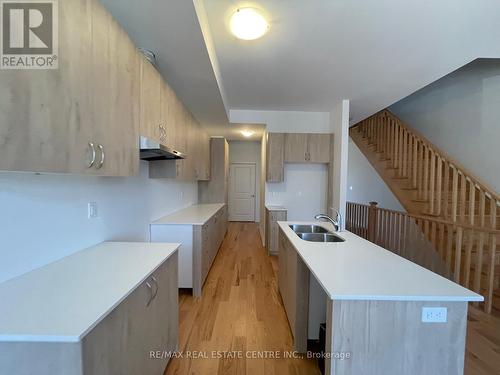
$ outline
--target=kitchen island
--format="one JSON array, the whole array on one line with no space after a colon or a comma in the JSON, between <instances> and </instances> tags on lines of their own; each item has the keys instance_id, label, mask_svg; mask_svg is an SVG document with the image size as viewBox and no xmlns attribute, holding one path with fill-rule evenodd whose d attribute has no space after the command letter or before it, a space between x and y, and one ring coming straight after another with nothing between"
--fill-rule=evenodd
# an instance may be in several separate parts
<instances>
[{"instance_id":1,"label":"kitchen island","mask_svg":"<svg viewBox=\"0 0 500 375\"><path fill-rule=\"evenodd\" d=\"M298 222L279 222L280 233L279 246L279 287L294 339L295 349L300 352L307 352L308 313L315 306L309 306L309 279L313 276L326 294L326 374L359 375L416 374L463 374L467 312L467 302L472 301L482 301L483 297L347 231L336 233L344 242L311 242L301 239L289 226ZM329 231L334 232L332 224L315 222L298 224L318 225Z\"/></svg>"}]
</instances>

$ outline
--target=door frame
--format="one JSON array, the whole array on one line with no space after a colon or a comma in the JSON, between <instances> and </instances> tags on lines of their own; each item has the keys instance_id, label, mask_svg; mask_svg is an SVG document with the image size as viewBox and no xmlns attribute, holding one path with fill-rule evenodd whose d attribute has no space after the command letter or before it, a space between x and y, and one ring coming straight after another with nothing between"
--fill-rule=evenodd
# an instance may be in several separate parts
<instances>
[{"instance_id":1,"label":"door frame","mask_svg":"<svg viewBox=\"0 0 500 375\"><path fill-rule=\"evenodd\" d=\"M254 188L254 207L253 222L256 222L257 206L257 163L255 162L230 162L229 165L229 178L228 195L229 193L228 200L228 221L232 221L230 219L230 209L229 205L231 204L231 167L233 164L238 165L236 164L245 165L254 165L255 169Z\"/></svg>"}]
</instances>

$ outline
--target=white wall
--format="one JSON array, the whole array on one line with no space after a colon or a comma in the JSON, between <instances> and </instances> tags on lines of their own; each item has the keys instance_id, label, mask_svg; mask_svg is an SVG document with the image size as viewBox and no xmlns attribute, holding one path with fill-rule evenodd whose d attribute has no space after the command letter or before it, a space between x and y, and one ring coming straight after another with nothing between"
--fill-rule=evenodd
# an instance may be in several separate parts
<instances>
[{"instance_id":1,"label":"white wall","mask_svg":"<svg viewBox=\"0 0 500 375\"><path fill-rule=\"evenodd\" d=\"M500 193L500 154L498 146L500 137L500 63L498 59L480 59L441 79L390 107L391 111L435 145L466 168L470 172L484 182L491 188Z\"/></svg>"},{"instance_id":2,"label":"white wall","mask_svg":"<svg viewBox=\"0 0 500 375\"><path fill-rule=\"evenodd\" d=\"M149 241L149 221L197 202L197 184L193 182L179 182L168 180L149 180L147 162L141 162L140 174L134 177L118 178L63 175L38 175L30 173L0 173L0 206L2 210L0 218L0 282L29 271L89 246L106 240ZM99 218L87 219L87 202L97 202Z\"/></svg>"},{"instance_id":3,"label":"white wall","mask_svg":"<svg viewBox=\"0 0 500 375\"><path fill-rule=\"evenodd\" d=\"M314 220L314 216L319 213L326 213L327 173L327 164L293 164L285 163L285 177L284 182L280 183L266 183L266 204L275 205L284 205L288 211L288 220Z\"/></svg>"},{"instance_id":4,"label":"white wall","mask_svg":"<svg viewBox=\"0 0 500 375\"><path fill-rule=\"evenodd\" d=\"M334 144L333 157L332 189L331 207L328 207L328 212L333 218L335 215L334 210L338 211L343 219L346 217L347 188L348 160L349 134L349 118L350 104L349 100L340 100L335 106L330 116L330 125L331 129L334 134ZM345 220L342 220L342 229L345 229Z\"/></svg>"},{"instance_id":5,"label":"white wall","mask_svg":"<svg viewBox=\"0 0 500 375\"><path fill-rule=\"evenodd\" d=\"M329 112L314 112L292 111L269 111L247 110L230 110L230 122L234 123L267 124L267 132L316 133L330 133L331 131L329 120L330 116Z\"/></svg>"},{"instance_id":6,"label":"white wall","mask_svg":"<svg viewBox=\"0 0 500 375\"><path fill-rule=\"evenodd\" d=\"M401 211L405 211L403 207L398 200L354 142L349 138L348 174L347 177L347 200L353 202L367 204L371 201L378 201L378 207Z\"/></svg>"},{"instance_id":7,"label":"white wall","mask_svg":"<svg viewBox=\"0 0 500 375\"><path fill-rule=\"evenodd\" d=\"M261 141L229 141L229 163L255 163L256 167L256 196L255 221L260 222L260 188L261 168ZM229 179L229 180L231 184L231 179Z\"/></svg>"}]
</instances>

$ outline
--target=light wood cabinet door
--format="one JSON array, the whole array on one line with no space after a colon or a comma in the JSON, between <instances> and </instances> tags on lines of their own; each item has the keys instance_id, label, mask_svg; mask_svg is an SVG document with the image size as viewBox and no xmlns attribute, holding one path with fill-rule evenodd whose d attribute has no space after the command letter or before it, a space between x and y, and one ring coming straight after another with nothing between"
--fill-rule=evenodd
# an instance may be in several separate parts
<instances>
[{"instance_id":1,"label":"light wood cabinet door","mask_svg":"<svg viewBox=\"0 0 500 375\"><path fill-rule=\"evenodd\" d=\"M162 82L161 77L153 65L143 57L141 57L141 78L140 123L140 133L141 135L160 142L160 127L162 123L161 96L162 90Z\"/></svg>"},{"instance_id":2,"label":"light wood cabinet door","mask_svg":"<svg viewBox=\"0 0 500 375\"><path fill-rule=\"evenodd\" d=\"M178 96L174 96L173 101L174 112L175 130L175 147L180 151L186 154L187 152L187 138L188 134L187 119L187 111L177 97Z\"/></svg>"},{"instance_id":3,"label":"light wood cabinet door","mask_svg":"<svg viewBox=\"0 0 500 375\"><path fill-rule=\"evenodd\" d=\"M161 80L160 89L160 128L159 128L161 143L166 145L175 149L175 123L171 116L173 100L173 98L175 95L169 85L165 81Z\"/></svg>"},{"instance_id":4,"label":"light wood cabinet door","mask_svg":"<svg viewBox=\"0 0 500 375\"><path fill-rule=\"evenodd\" d=\"M210 156L211 162L210 181L201 181L198 185L198 195L200 203L228 203L228 186L229 164L229 146L225 138L210 138Z\"/></svg>"},{"instance_id":5,"label":"light wood cabinet door","mask_svg":"<svg viewBox=\"0 0 500 375\"><path fill-rule=\"evenodd\" d=\"M310 133L306 136L308 136L307 161L314 163L330 163L330 152L331 134Z\"/></svg>"},{"instance_id":6,"label":"light wood cabinet door","mask_svg":"<svg viewBox=\"0 0 500 375\"><path fill-rule=\"evenodd\" d=\"M308 142L308 134L296 133L286 133L285 138L285 162L296 163L300 163L307 162Z\"/></svg>"},{"instance_id":7,"label":"light wood cabinet door","mask_svg":"<svg viewBox=\"0 0 500 375\"><path fill-rule=\"evenodd\" d=\"M267 137L266 154L266 182L280 182L284 181L284 157L285 137L285 133L268 133Z\"/></svg>"},{"instance_id":8,"label":"light wood cabinet door","mask_svg":"<svg viewBox=\"0 0 500 375\"><path fill-rule=\"evenodd\" d=\"M128 375L143 374L162 374L169 359L150 359L149 355L150 351L163 351L176 350L178 342L178 254L175 253L161 265L155 273L133 291L82 340L82 361L83 373L88 374Z\"/></svg>"},{"instance_id":9,"label":"light wood cabinet door","mask_svg":"<svg viewBox=\"0 0 500 375\"><path fill-rule=\"evenodd\" d=\"M0 74L0 170L7 170L123 176L134 174L138 171L139 158L138 141L138 115L139 106L138 89L137 52L125 32L121 29L97 0L69 0L59 3L59 68L54 70L2 70Z\"/></svg>"},{"instance_id":10,"label":"light wood cabinet door","mask_svg":"<svg viewBox=\"0 0 500 375\"><path fill-rule=\"evenodd\" d=\"M127 35L98 1L92 0L92 43L91 76L94 93L91 97L92 109L92 122L97 128L97 134L95 138L97 149L97 157L95 168L99 170L99 174L114 176L124 176L137 174L139 166L139 149L140 65L139 56L133 44Z\"/></svg>"},{"instance_id":11,"label":"light wood cabinet door","mask_svg":"<svg viewBox=\"0 0 500 375\"><path fill-rule=\"evenodd\" d=\"M201 158L203 162L204 178L201 180L208 181L211 179L211 164L210 143L210 137L204 131L202 138L202 156Z\"/></svg>"},{"instance_id":12,"label":"light wood cabinet door","mask_svg":"<svg viewBox=\"0 0 500 375\"><path fill-rule=\"evenodd\" d=\"M209 173L210 175L209 166L210 157L209 150L209 139L206 133L201 125L197 124L196 147L197 153L196 157L197 179L199 181L205 181L209 180Z\"/></svg>"},{"instance_id":13,"label":"light wood cabinet door","mask_svg":"<svg viewBox=\"0 0 500 375\"><path fill-rule=\"evenodd\" d=\"M287 278L287 261L286 263L287 256L286 239L284 234L283 234L280 229L279 234L279 243L278 266L278 283L280 294L282 298L283 304L286 310L287 302L288 304L287 297L287 286L286 282Z\"/></svg>"},{"instance_id":14,"label":"light wood cabinet door","mask_svg":"<svg viewBox=\"0 0 500 375\"><path fill-rule=\"evenodd\" d=\"M267 226L266 235L267 239L266 241L268 249L268 253L272 255L278 255L280 246L279 245L279 237L280 229L278 225L278 221L287 221L287 211L281 210L277 211L266 209L267 215L267 221L266 219Z\"/></svg>"},{"instance_id":15,"label":"light wood cabinet door","mask_svg":"<svg viewBox=\"0 0 500 375\"><path fill-rule=\"evenodd\" d=\"M94 169L87 168L89 153L88 142L93 141L97 128L91 121L91 79L90 74L91 52L91 2L87 0L67 0L59 3L59 68L54 70L0 70L0 170L93 174L99 173Z\"/></svg>"},{"instance_id":16,"label":"light wood cabinet door","mask_svg":"<svg viewBox=\"0 0 500 375\"><path fill-rule=\"evenodd\" d=\"M189 111L187 111L187 117L186 121L187 129L187 156L186 160L187 164L187 168L186 172L185 179L191 181L196 181L198 177L197 162L199 150L196 143L197 135L197 122Z\"/></svg>"}]
</instances>

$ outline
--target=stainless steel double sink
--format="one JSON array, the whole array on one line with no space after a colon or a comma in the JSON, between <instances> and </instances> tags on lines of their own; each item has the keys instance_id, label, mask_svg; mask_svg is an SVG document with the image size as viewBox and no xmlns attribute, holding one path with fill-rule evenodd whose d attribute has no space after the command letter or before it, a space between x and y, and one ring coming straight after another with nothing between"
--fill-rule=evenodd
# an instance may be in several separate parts
<instances>
[{"instance_id":1,"label":"stainless steel double sink","mask_svg":"<svg viewBox=\"0 0 500 375\"><path fill-rule=\"evenodd\" d=\"M313 242L344 242L345 240L324 228L324 227L316 225L308 225L295 224L289 226L297 235L297 236L303 240Z\"/></svg>"}]
</instances>

